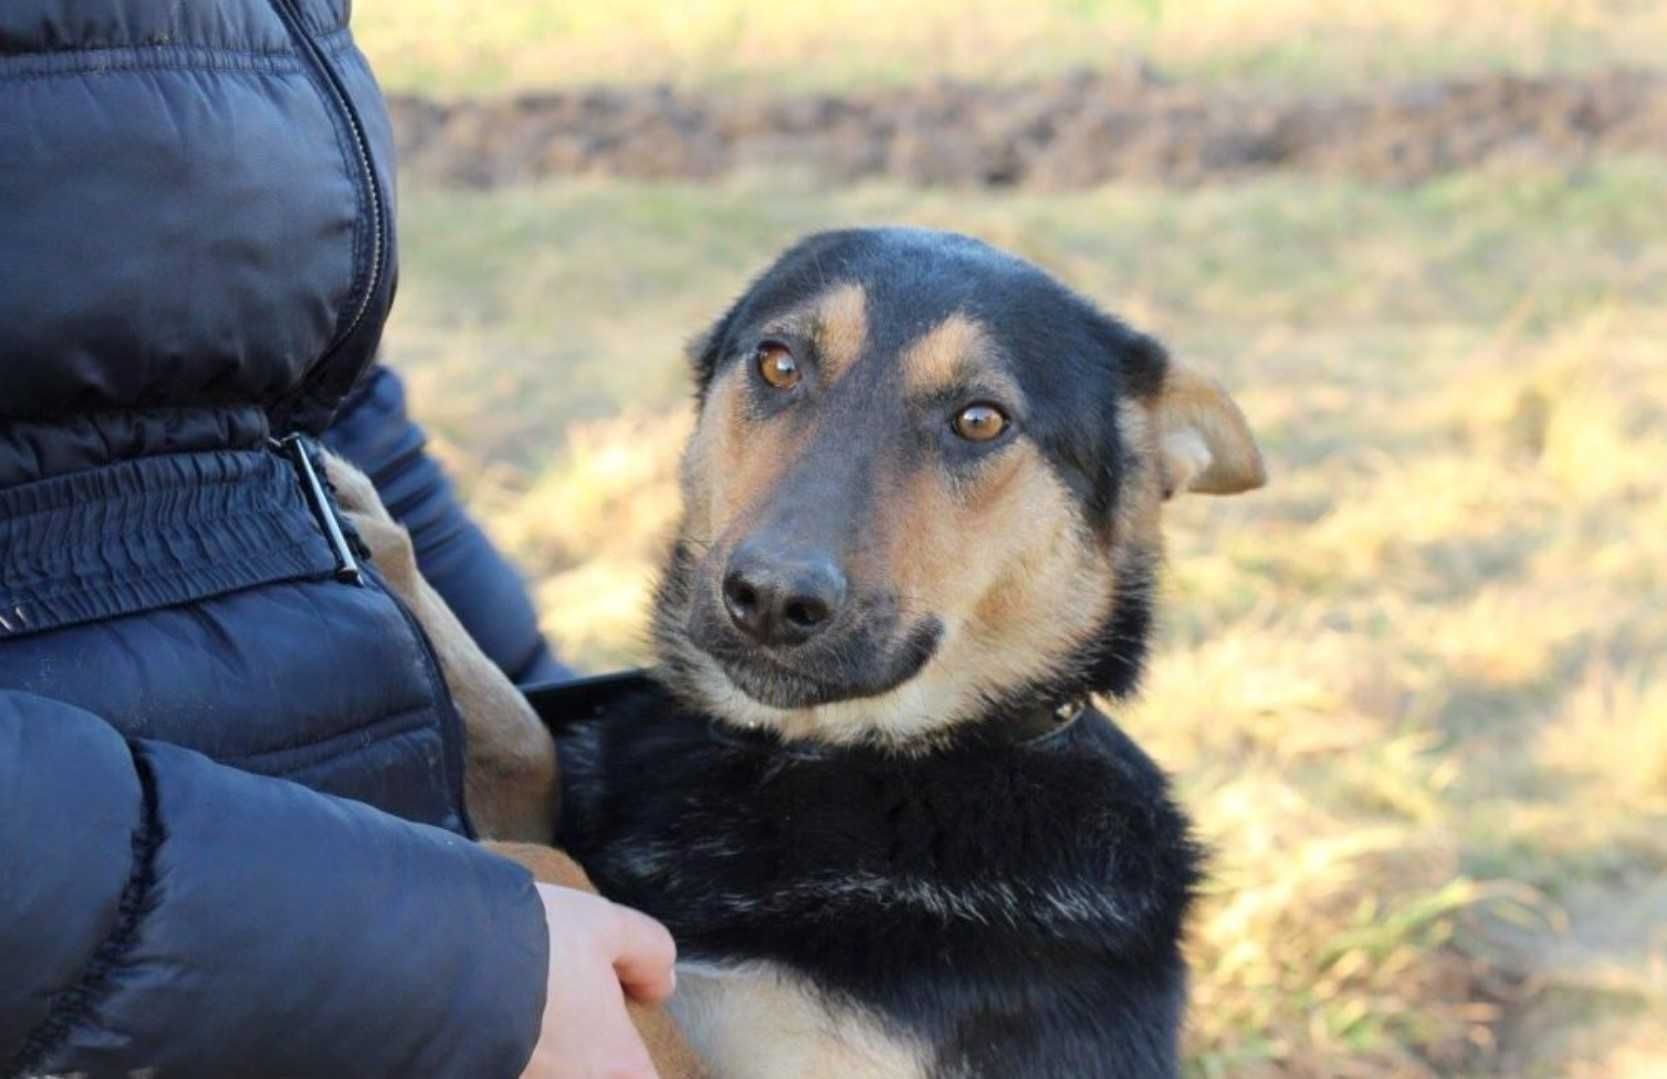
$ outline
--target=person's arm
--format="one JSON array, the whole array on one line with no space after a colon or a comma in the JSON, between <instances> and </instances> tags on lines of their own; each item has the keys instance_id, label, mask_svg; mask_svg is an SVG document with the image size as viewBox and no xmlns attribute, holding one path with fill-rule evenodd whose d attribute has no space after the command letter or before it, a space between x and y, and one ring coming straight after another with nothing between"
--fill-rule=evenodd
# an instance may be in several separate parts
<instances>
[{"instance_id":1,"label":"person's arm","mask_svg":"<svg viewBox=\"0 0 1667 1079\"><path fill-rule=\"evenodd\" d=\"M541 1034L551 947L543 898L526 871L448 832L399 820L367 806L215 764L197 753L158 743L130 741L93 714L40 696L0 691L0 1075L53 1073L124 1074L155 1066L163 1075L514 1077L525 1067Z\"/></svg>"},{"instance_id":2,"label":"person's arm","mask_svg":"<svg viewBox=\"0 0 1667 1079\"><path fill-rule=\"evenodd\" d=\"M323 437L325 444L370 477L389 512L410 533L422 575L440 594L485 653L518 685L570 679L574 673L556 659L539 629L536 613L522 578L459 504L454 488L437 462L427 454L425 432L408 416L403 385L392 369L378 364L348 399Z\"/></svg>"}]
</instances>

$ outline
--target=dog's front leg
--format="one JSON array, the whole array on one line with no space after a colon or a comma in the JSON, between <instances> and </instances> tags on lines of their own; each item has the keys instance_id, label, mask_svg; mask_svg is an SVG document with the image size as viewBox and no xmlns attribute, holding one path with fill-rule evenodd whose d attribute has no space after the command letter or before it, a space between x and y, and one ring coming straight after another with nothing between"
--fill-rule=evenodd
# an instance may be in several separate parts
<instances>
[{"instance_id":1,"label":"dog's front leg","mask_svg":"<svg viewBox=\"0 0 1667 1079\"><path fill-rule=\"evenodd\" d=\"M390 517L369 478L336 456L326 456L326 470L346 517L372 552L372 563L429 636L465 727L465 792L470 813L481 837L547 843L553 840L559 802L556 748L550 734L519 691L477 645L443 599L420 574L408 532Z\"/></svg>"}]
</instances>

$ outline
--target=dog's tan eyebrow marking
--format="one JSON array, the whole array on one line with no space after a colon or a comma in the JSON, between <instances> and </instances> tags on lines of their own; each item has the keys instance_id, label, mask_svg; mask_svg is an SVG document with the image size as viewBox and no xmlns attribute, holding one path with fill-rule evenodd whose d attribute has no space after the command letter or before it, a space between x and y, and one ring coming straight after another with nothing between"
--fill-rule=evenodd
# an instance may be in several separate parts
<instances>
[{"instance_id":1,"label":"dog's tan eyebrow marking","mask_svg":"<svg viewBox=\"0 0 1667 1079\"><path fill-rule=\"evenodd\" d=\"M1013 390L1011 379L992 362L993 345L982 323L957 311L908 345L901 357L905 383L912 394L924 396L956 388L965 383L974 382L997 389Z\"/></svg>"},{"instance_id":2,"label":"dog's tan eyebrow marking","mask_svg":"<svg viewBox=\"0 0 1667 1079\"><path fill-rule=\"evenodd\" d=\"M820 358L826 380L830 383L838 380L862 353L868 337L867 294L863 286L856 282L848 282L837 286L820 296L815 302L815 333Z\"/></svg>"},{"instance_id":3,"label":"dog's tan eyebrow marking","mask_svg":"<svg viewBox=\"0 0 1667 1079\"><path fill-rule=\"evenodd\" d=\"M844 282L834 286L769 321L764 328L765 333L797 334L810 337L815 345L824 380L830 384L838 380L860 357L868 339L868 300L866 289L859 282Z\"/></svg>"}]
</instances>

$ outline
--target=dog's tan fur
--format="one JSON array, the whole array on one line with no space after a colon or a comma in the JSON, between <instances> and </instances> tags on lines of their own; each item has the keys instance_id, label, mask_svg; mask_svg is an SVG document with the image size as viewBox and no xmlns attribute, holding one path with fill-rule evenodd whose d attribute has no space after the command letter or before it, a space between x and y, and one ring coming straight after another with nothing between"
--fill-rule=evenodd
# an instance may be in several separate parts
<instances>
[{"instance_id":1,"label":"dog's tan fur","mask_svg":"<svg viewBox=\"0 0 1667 1079\"><path fill-rule=\"evenodd\" d=\"M782 474L803 449L808 434L780 428L761 428L747 411L740 378L733 375L713 384L701 420L686 449L680 476L684 505L683 538L703 546L711 543L746 513L761 504Z\"/></svg>"},{"instance_id":2,"label":"dog's tan fur","mask_svg":"<svg viewBox=\"0 0 1667 1079\"><path fill-rule=\"evenodd\" d=\"M1173 363L1161 393L1148 402L1125 402L1121 419L1134 456L1107 546L1082 523L1070 495L1029 444L1017 443L968 481L903 463L875 478L884 499L871 540L852 560L855 575L884 581L900 594L905 609L932 612L945 626L938 653L918 675L880 698L778 710L741 693L709 659L689 651L689 694L714 713L747 725L775 727L787 735L840 742L879 737L902 741L969 717L1003 690L1054 671L1109 619L1121 580L1146 580L1161 551L1160 502L1178 490L1224 493L1257 487L1264 479L1260 455L1237 408L1214 381ZM770 499L773 487L813 435L760 421L744 406L744 371L733 367L714 380L681 473L686 512L683 538L701 548L725 542ZM959 313L920 334L901 355L906 386L923 394L963 381L1012 390L1011 378L993 362L987 329ZM823 332L836 323L842 350L870 331L859 287L840 284L783 321L812 317Z\"/></svg>"},{"instance_id":3,"label":"dog's tan fur","mask_svg":"<svg viewBox=\"0 0 1667 1079\"><path fill-rule=\"evenodd\" d=\"M1183 365L1172 363L1166 376L1162 393L1152 409L1161 458L1165 498L1182 491L1212 494L1236 494L1262 486L1266 481L1265 465L1244 416L1217 381Z\"/></svg>"},{"instance_id":4,"label":"dog's tan fur","mask_svg":"<svg viewBox=\"0 0 1667 1079\"><path fill-rule=\"evenodd\" d=\"M428 634L466 731L465 794L477 830L486 838L549 842L553 839L559 798L554 740L523 697L475 643L445 602L420 574L408 533L387 513L370 479L338 457L326 456L326 471L345 516L372 552L372 562Z\"/></svg>"},{"instance_id":5,"label":"dog's tan fur","mask_svg":"<svg viewBox=\"0 0 1667 1079\"><path fill-rule=\"evenodd\" d=\"M1116 574L1075 516L1065 490L1029 448L1020 448L968 490L958 490L930 472L910 477L889 497L888 525L853 566L858 572L883 573L898 588L907 607L936 612L946 627L939 653L917 676L881 697L796 710L773 709L743 696L710 661L695 655L696 689L709 709L745 724L774 726L790 736L852 741L877 735L902 741L969 716L1004 689L1045 672L1056 657L1071 654L1110 613Z\"/></svg>"},{"instance_id":6,"label":"dog's tan fur","mask_svg":"<svg viewBox=\"0 0 1667 1079\"><path fill-rule=\"evenodd\" d=\"M937 657L915 679L929 695L923 707L949 723L974 714L984 702L1046 671L1058 658L1078 650L1083 639L1107 619L1113 599L1114 575L1079 519L1068 493L1030 445L1018 442L964 488L932 468L917 472L880 515L886 523L884 570L913 607L935 613L946 627Z\"/></svg>"},{"instance_id":7,"label":"dog's tan fur","mask_svg":"<svg viewBox=\"0 0 1667 1079\"><path fill-rule=\"evenodd\" d=\"M824 381L830 384L839 380L850 368L861 354L868 337L867 297L863 286L854 281L831 288L819 298L813 307L812 330L822 365Z\"/></svg>"},{"instance_id":8,"label":"dog's tan fur","mask_svg":"<svg viewBox=\"0 0 1667 1079\"><path fill-rule=\"evenodd\" d=\"M1011 385L1003 372L984 361L991 346L986 330L976 319L959 313L950 316L921 335L905 349L900 359L906 388L909 392L924 395L943 389L975 373L997 378L1004 385Z\"/></svg>"},{"instance_id":9,"label":"dog's tan fur","mask_svg":"<svg viewBox=\"0 0 1667 1079\"><path fill-rule=\"evenodd\" d=\"M543 882L596 893L584 871L565 854L546 845L553 839L559 798L554 740L523 697L474 642L447 605L419 573L408 533L388 515L370 479L338 457L326 456L326 471L345 515L371 551L373 564L423 627L434 648L466 729L465 794L477 828L496 852L522 864ZM627 1006L661 1079L701 1079L705 1075L666 1010L630 1002Z\"/></svg>"},{"instance_id":10,"label":"dog's tan fur","mask_svg":"<svg viewBox=\"0 0 1667 1079\"><path fill-rule=\"evenodd\" d=\"M831 1006L826 996L777 963L757 962L731 968L679 967L679 992L669 1007L699 1056L722 1079L924 1079L931 1058L923 1047L878 1026L873 1019L853 1009Z\"/></svg>"}]
</instances>

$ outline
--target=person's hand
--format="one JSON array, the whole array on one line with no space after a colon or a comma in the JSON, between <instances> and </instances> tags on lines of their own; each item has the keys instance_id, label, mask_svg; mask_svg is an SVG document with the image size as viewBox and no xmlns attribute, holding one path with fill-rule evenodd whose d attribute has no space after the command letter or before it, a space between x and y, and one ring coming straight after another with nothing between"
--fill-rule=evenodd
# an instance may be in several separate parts
<instances>
[{"instance_id":1,"label":"person's hand","mask_svg":"<svg viewBox=\"0 0 1667 1079\"><path fill-rule=\"evenodd\" d=\"M668 931L651 917L584 892L539 882L550 936L550 957L547 994L540 1036L521 1079L655 1079L657 1074L646 1049L627 1012L625 999L658 1004L674 992L675 945Z\"/></svg>"}]
</instances>

